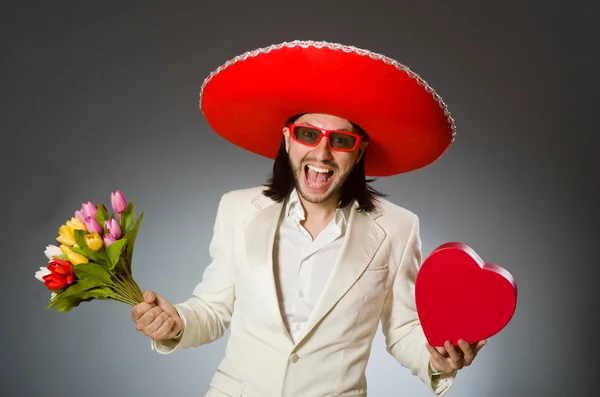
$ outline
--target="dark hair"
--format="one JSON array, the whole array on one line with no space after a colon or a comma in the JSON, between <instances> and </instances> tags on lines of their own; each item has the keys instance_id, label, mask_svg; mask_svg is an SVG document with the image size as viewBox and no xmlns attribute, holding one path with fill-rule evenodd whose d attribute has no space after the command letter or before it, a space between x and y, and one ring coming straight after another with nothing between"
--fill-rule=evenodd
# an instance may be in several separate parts
<instances>
[{"instance_id":1,"label":"dark hair","mask_svg":"<svg viewBox=\"0 0 600 397\"><path fill-rule=\"evenodd\" d=\"M377 179L367 179L365 175L365 165L366 149L360 160L355 166L343 185L340 200L338 204L338 208L344 208L355 200L358 202L359 211L372 212L375 208L375 200L379 197L385 197L386 195L372 188L369 184ZM285 147L285 137L282 137L281 144L274 162L273 171L267 182L264 186L268 188L262 193L266 196L278 202L285 200L295 187L295 179L289 161L289 156ZM352 123L354 131L362 135L368 140L368 136L364 130L356 124ZM299 114L288 119L285 124L287 126L295 121L304 114Z\"/></svg>"}]
</instances>

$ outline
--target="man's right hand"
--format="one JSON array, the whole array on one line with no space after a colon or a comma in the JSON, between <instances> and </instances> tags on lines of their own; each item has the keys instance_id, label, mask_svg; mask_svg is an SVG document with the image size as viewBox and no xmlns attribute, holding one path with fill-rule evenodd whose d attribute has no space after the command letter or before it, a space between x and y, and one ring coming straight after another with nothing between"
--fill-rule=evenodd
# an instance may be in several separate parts
<instances>
[{"instance_id":1,"label":"man's right hand","mask_svg":"<svg viewBox=\"0 0 600 397\"><path fill-rule=\"evenodd\" d=\"M136 323L136 329L156 341L171 339L178 335L183 327L183 322L174 306L166 299L157 293L150 291L145 291L143 295L145 301L134 306L132 312L132 321Z\"/></svg>"}]
</instances>

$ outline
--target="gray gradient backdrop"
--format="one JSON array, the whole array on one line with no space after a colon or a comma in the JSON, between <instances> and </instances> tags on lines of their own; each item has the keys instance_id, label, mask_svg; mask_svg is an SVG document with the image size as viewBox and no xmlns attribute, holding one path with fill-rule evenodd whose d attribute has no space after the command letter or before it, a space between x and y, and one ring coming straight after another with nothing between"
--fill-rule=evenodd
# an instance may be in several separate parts
<instances>
[{"instance_id":1,"label":"gray gradient backdrop","mask_svg":"<svg viewBox=\"0 0 600 397\"><path fill-rule=\"evenodd\" d=\"M135 330L127 304L94 301L65 314L44 310L49 294L32 274L47 262L42 250L57 237L57 229L83 201L110 204L110 192L120 188L145 214L134 257L134 274L143 288L154 289L175 302L188 298L209 261L208 249L217 203L223 192L263 184L271 168L271 161L240 150L211 132L197 107L199 87L208 73L232 57L248 50L298 38L350 44L385 54L409 66L431 84L448 104L459 128L456 142L440 161L427 168L405 175L379 179L374 186L389 194L389 199L420 215L425 255L443 242L459 240L472 246L485 260L506 267L516 278L519 289L518 309L510 325L486 346L472 366L461 371L450 396L594 396L597 356L596 301L598 216L596 201L598 138L591 119L597 115L594 28L599 12L588 2L572 1L560 4L505 1L483 6L478 2L404 1L388 2L216 2L97 2L75 2L17 2L3 6L0 16L2 48L1 101L2 255L0 300L2 304L0 394L4 396L202 396L223 353L227 336L213 344L167 356L152 352L147 338ZM385 351L381 332L375 339L367 373L371 396L429 396L429 392Z\"/></svg>"}]
</instances>

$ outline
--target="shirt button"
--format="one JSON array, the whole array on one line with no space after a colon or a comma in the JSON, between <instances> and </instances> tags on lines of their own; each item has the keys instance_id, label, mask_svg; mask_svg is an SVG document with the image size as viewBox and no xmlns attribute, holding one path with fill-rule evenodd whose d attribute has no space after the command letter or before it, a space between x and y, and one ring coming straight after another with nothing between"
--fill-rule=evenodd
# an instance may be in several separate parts
<instances>
[{"instance_id":1,"label":"shirt button","mask_svg":"<svg viewBox=\"0 0 600 397\"><path fill-rule=\"evenodd\" d=\"M302 298L305 296L303 292L301 290L299 293L299 297Z\"/></svg>"},{"instance_id":2,"label":"shirt button","mask_svg":"<svg viewBox=\"0 0 600 397\"><path fill-rule=\"evenodd\" d=\"M292 363L296 363L299 359L298 355L295 353L290 356L290 360Z\"/></svg>"},{"instance_id":3,"label":"shirt button","mask_svg":"<svg viewBox=\"0 0 600 397\"><path fill-rule=\"evenodd\" d=\"M299 324L296 325L296 330L300 331L302 328L303 327Z\"/></svg>"}]
</instances>

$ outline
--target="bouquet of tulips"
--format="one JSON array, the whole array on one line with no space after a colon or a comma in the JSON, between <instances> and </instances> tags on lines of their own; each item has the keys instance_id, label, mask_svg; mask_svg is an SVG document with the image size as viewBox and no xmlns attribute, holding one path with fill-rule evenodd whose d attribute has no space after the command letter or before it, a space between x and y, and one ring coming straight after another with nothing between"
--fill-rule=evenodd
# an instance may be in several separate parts
<instances>
[{"instance_id":1,"label":"bouquet of tulips","mask_svg":"<svg viewBox=\"0 0 600 397\"><path fill-rule=\"evenodd\" d=\"M122 191L111 192L111 203L115 213L109 215L103 203L96 206L90 202L83 203L80 210L76 211L74 216L58 229L57 245L48 245L45 251L49 264L34 274L51 292L50 302L47 309L54 307L57 311L66 312L77 306L82 302L97 299L113 300L135 305L144 301L142 291L133 278L131 262L136 237L143 213L135 220L133 200L128 203Z\"/></svg>"}]
</instances>

